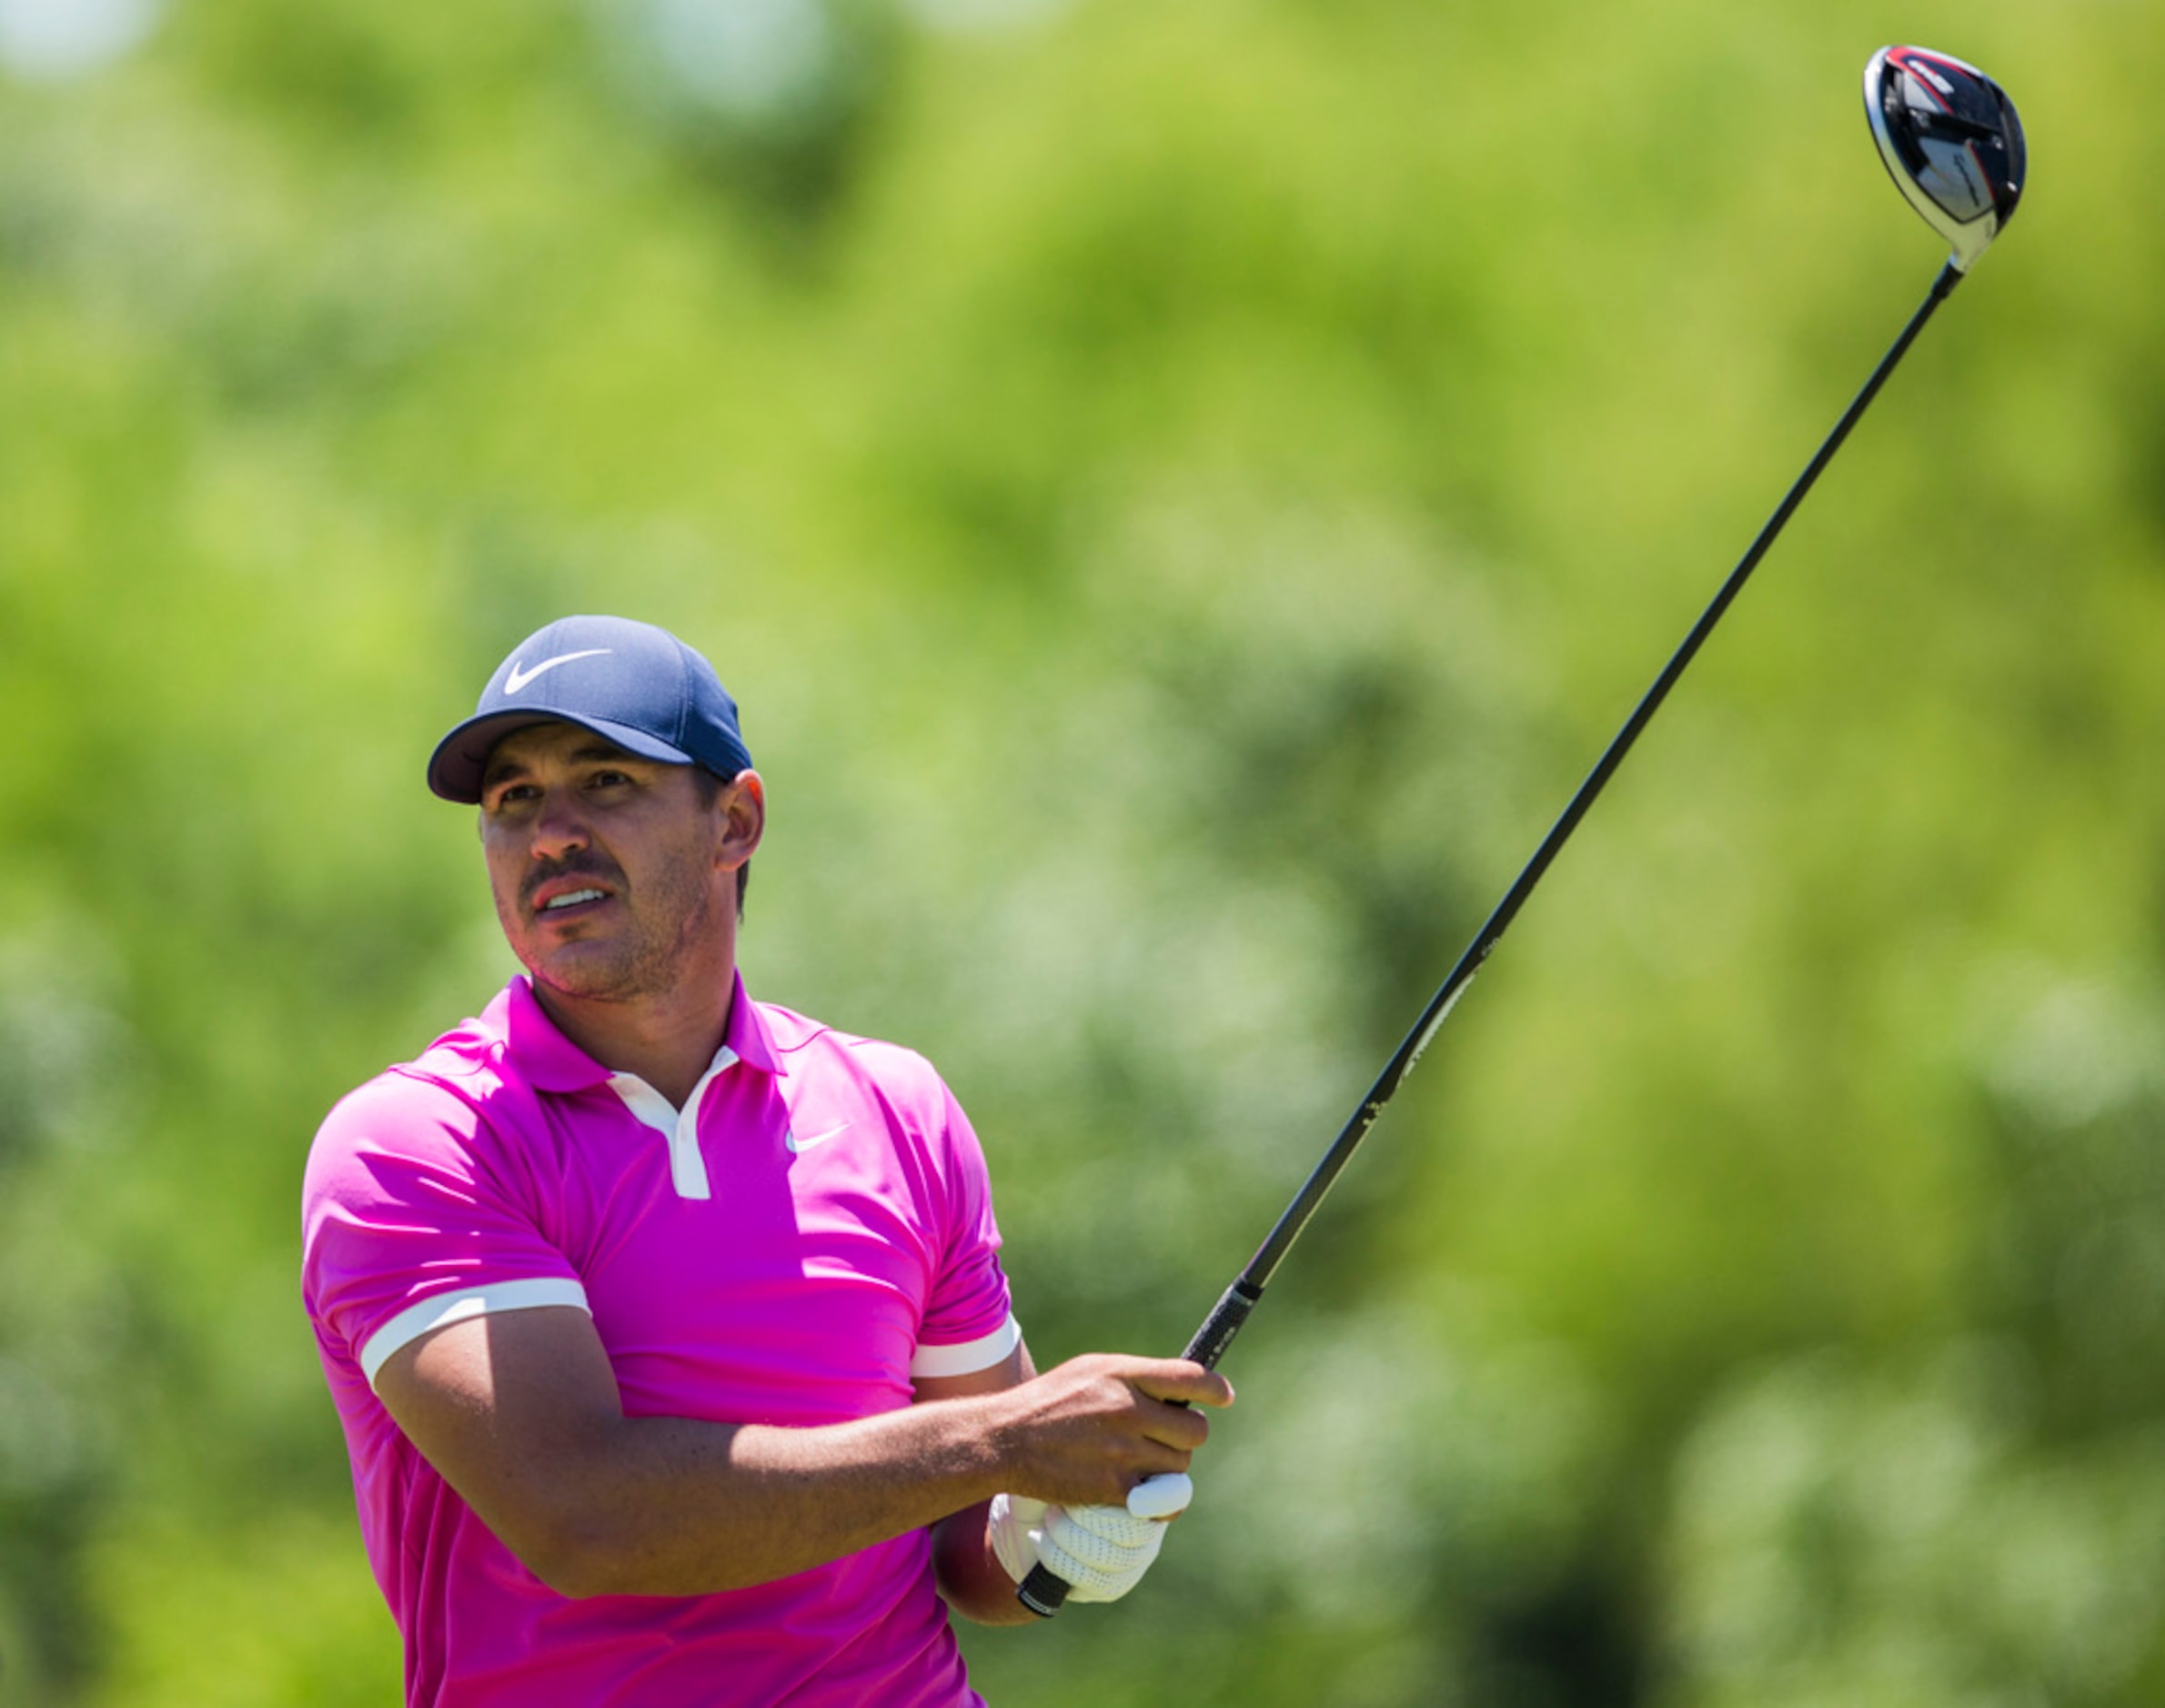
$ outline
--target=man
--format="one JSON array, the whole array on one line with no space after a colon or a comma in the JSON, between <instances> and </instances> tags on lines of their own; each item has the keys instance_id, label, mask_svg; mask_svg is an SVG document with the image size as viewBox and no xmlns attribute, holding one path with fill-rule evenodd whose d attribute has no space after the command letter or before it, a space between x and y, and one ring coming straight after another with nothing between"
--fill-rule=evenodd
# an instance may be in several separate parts
<instances>
[{"instance_id":1,"label":"man","mask_svg":"<svg viewBox=\"0 0 2165 1708\"><path fill-rule=\"evenodd\" d=\"M764 825L764 798L730 699L704 658L662 630L618 618L567 618L523 642L430 759L431 789L476 806L498 918L524 971L484 1011L341 1101L316 1138L304 1190L304 1293L347 1437L368 1556L403 1635L409 1704L973 1704L942 1601L985 1623L1022 1623L1014 1585L1042 1559L1090 1601L1124 1594L1150 1563L1207 1425L1188 1405L1230 1403L1223 1380L1184 1361L1094 1354L1035 1375L1011 1311L982 1153L961 1110L923 1060L750 998L735 965L743 880Z\"/></svg>"}]
</instances>

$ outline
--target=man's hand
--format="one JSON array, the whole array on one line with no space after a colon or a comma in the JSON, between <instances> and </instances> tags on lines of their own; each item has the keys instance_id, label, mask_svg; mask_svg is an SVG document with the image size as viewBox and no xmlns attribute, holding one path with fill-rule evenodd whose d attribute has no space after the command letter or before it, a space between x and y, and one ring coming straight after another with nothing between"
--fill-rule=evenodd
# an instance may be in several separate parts
<instances>
[{"instance_id":1,"label":"man's hand","mask_svg":"<svg viewBox=\"0 0 2165 1708\"><path fill-rule=\"evenodd\" d=\"M1193 1482L1186 1475L1159 1476L1137 1486L1123 1507L1083 1506L1071 1510L1023 1497L996 1495L989 1512L992 1543L1003 1571L1019 1584L1042 1562L1072 1588L1069 1599L1082 1603L1109 1603L1122 1598L1139 1582L1160 1552L1167 1523L1193 1501Z\"/></svg>"},{"instance_id":2,"label":"man's hand","mask_svg":"<svg viewBox=\"0 0 2165 1708\"><path fill-rule=\"evenodd\" d=\"M1163 1522L1186 1505L1192 1489L1184 1467L1209 1431L1207 1421L1173 1402L1224 1406L1234 1395L1223 1380L1190 1362L1108 1355L1083 1356L1037 1377L1023 1348L1002 1368L918 1384L921 1402L992 1398L1000 1410L994 1426L1007 1466L1004 1493L940 1524L934 1550L943 1592L959 1612L982 1623L1032 1623L1035 1618L1016 1598L1017 1586L1042 1557L1030 1532L1052 1526L1058 1540L1078 1531L1066 1551L1078 1562L1111 1544L1125 1550L1106 1557L1106 1594L1084 1599L1112 1599L1137 1582L1163 1542ZM1082 1540L1093 1530L1117 1529L1114 1539Z\"/></svg>"},{"instance_id":3,"label":"man's hand","mask_svg":"<svg viewBox=\"0 0 2165 1708\"><path fill-rule=\"evenodd\" d=\"M1188 1361L1093 1353L1070 1361L998 1396L1008 1415L999 1429L1008 1492L1066 1505L1124 1506L1132 1491L1146 1480L1187 1472L1193 1453L1208 1439L1209 1423L1193 1406L1224 1407L1233 1403L1233 1390L1223 1378Z\"/></svg>"}]
</instances>

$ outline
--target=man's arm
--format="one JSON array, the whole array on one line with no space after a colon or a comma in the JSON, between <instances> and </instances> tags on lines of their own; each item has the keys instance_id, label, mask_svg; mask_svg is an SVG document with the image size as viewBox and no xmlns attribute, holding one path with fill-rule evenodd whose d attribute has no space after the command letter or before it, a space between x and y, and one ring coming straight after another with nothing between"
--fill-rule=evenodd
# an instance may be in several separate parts
<instances>
[{"instance_id":1,"label":"man's arm","mask_svg":"<svg viewBox=\"0 0 2165 1708\"><path fill-rule=\"evenodd\" d=\"M933 1562L942 1595L959 1612L981 1624L1033 1623L1036 1618L1016 1598L1017 1584L1002 1567L992 1546L987 1526L991 1496L940 1521L933 1528ZM1001 1363L966 1375L919 1379L914 1385L917 1400L921 1403L1006 1392L1036 1376L1026 1346L1019 1344Z\"/></svg>"},{"instance_id":2,"label":"man's arm","mask_svg":"<svg viewBox=\"0 0 2165 1708\"><path fill-rule=\"evenodd\" d=\"M847 1423L804 1430L623 1415L615 1377L589 1316L569 1306L493 1312L443 1327L398 1351L378 1370L375 1389L403 1432L486 1523L537 1575L565 1594L703 1594L784 1577L972 1508L1002 1490L1056 1502L1116 1504L1143 1477L1183 1469L1208 1432L1203 1417L1169 1401L1223 1406L1232 1395L1223 1379L1184 1361L1098 1354L1072 1361L1038 1378L1014 1361L1012 1382L995 1383L993 1372L920 1383L920 1404ZM954 1564L956 1592L992 1613L991 1586L962 1558Z\"/></svg>"}]
</instances>

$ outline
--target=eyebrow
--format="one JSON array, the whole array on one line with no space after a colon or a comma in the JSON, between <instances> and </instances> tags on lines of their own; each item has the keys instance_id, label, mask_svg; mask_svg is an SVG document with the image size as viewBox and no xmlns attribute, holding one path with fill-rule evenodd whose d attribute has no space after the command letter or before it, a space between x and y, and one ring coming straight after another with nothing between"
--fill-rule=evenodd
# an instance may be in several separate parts
<instances>
[{"instance_id":1,"label":"eyebrow","mask_svg":"<svg viewBox=\"0 0 2165 1708\"><path fill-rule=\"evenodd\" d=\"M576 764L640 764L639 757L605 740L598 738L573 749L564 756L567 762ZM509 779L529 773L532 767L516 759L502 759L492 761L484 773L481 785L484 792Z\"/></svg>"}]
</instances>

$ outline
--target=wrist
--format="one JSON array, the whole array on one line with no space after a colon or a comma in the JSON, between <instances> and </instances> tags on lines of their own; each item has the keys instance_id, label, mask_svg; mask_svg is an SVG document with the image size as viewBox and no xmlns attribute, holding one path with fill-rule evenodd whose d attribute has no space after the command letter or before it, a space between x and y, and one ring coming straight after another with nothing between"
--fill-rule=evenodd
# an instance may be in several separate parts
<instances>
[{"instance_id":1,"label":"wrist","mask_svg":"<svg viewBox=\"0 0 2165 1708\"><path fill-rule=\"evenodd\" d=\"M988 1511L987 1529L990 1546L1002 1570L1018 1587L1038 1563L1041 1557L1035 1531L1042 1524L1047 1508L1043 1502L1002 1492L993 1497Z\"/></svg>"},{"instance_id":2,"label":"wrist","mask_svg":"<svg viewBox=\"0 0 2165 1708\"><path fill-rule=\"evenodd\" d=\"M901 1426L924 1432L919 1445L921 1461L949 1487L953 1511L986 1502L1013 1482L1012 1425L1003 1392L921 1402L899 1412L887 1414Z\"/></svg>"}]
</instances>

